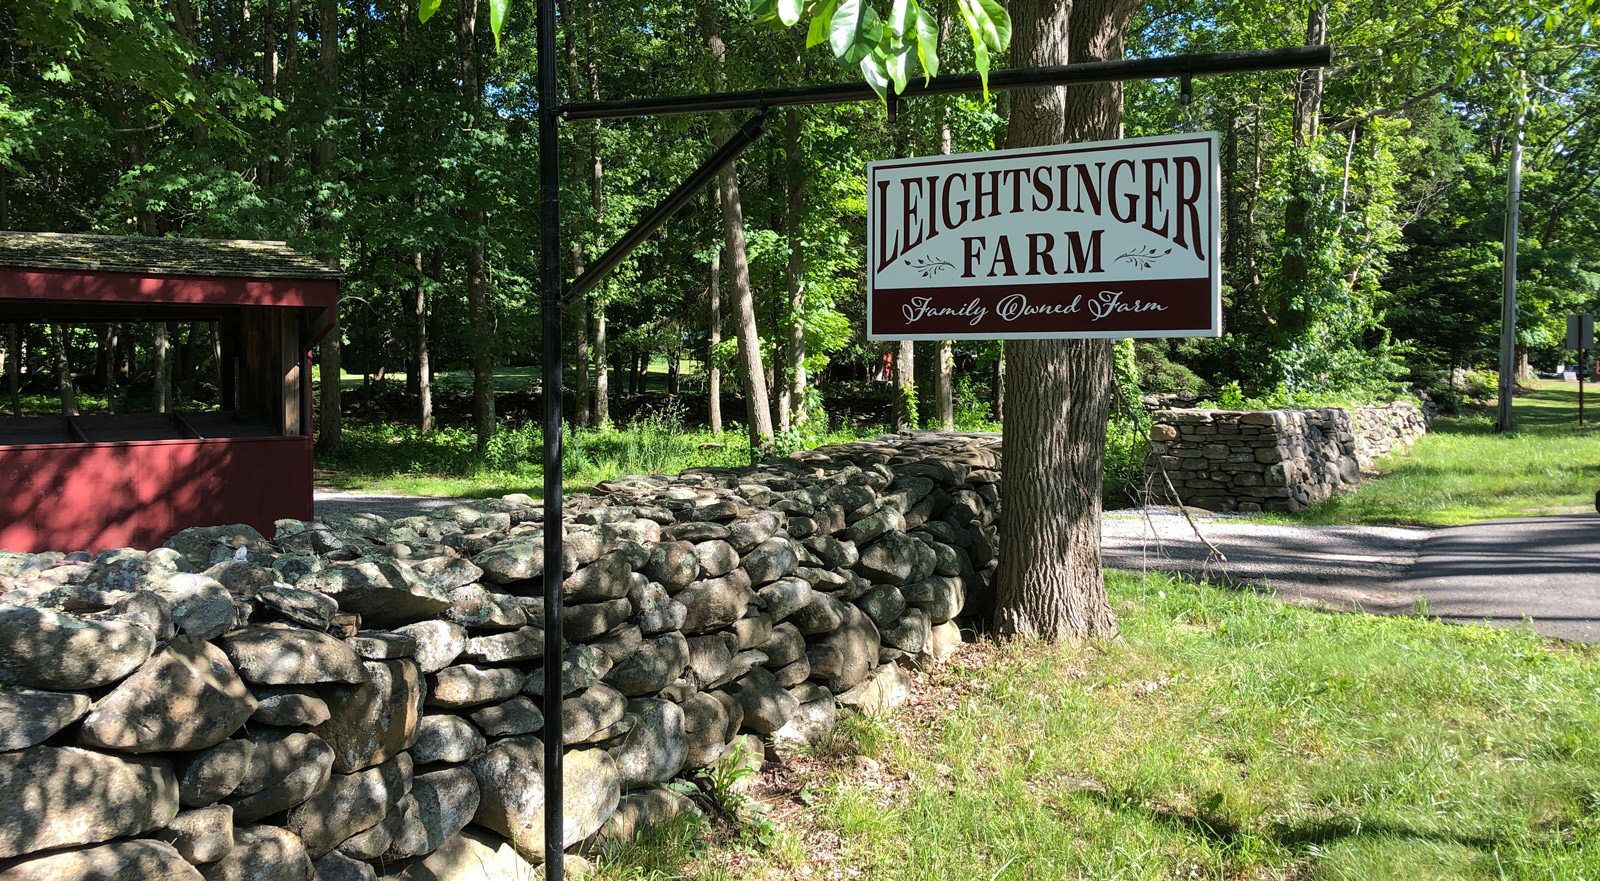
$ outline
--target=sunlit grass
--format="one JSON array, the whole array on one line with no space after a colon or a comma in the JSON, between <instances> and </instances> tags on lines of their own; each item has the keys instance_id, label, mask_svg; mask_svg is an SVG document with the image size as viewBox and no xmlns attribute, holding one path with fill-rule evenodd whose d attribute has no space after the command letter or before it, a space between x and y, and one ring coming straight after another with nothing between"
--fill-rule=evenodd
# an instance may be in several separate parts
<instances>
[{"instance_id":1,"label":"sunlit grass","mask_svg":"<svg viewBox=\"0 0 1600 881\"><path fill-rule=\"evenodd\" d=\"M1320 613L1229 590L1119 573L1107 576L1123 632L1120 642L1088 648L979 644L929 679L918 699L929 701L855 746L881 763L887 783L852 773L848 759L814 775L812 820L792 820L789 835L838 846L802 863L749 845L693 845L680 829L603 865L601 879L852 877L913 881L1200 878L1217 879L1591 879L1600 875L1600 670L1596 651L1503 629L1454 626L1418 619Z\"/></svg>"},{"instance_id":2,"label":"sunlit grass","mask_svg":"<svg viewBox=\"0 0 1600 881\"><path fill-rule=\"evenodd\" d=\"M1600 431L1594 427L1600 412L1590 406L1586 427L1577 427L1577 385L1553 381L1537 381L1531 390L1516 398L1512 432L1496 433L1491 416L1476 414L1439 419L1409 454L1392 457L1380 464L1381 476L1297 515L1262 517L1276 521L1327 524L1363 523L1450 526L1496 518L1594 510L1595 491L1600 490Z\"/></svg>"}]
</instances>

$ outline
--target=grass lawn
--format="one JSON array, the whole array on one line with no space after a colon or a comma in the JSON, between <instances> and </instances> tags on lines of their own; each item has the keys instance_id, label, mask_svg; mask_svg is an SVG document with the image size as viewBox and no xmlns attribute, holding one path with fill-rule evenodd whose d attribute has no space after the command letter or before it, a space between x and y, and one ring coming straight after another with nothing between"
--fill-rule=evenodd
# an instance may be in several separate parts
<instances>
[{"instance_id":1,"label":"grass lawn","mask_svg":"<svg viewBox=\"0 0 1600 881\"><path fill-rule=\"evenodd\" d=\"M1381 476L1298 515L1257 518L1283 522L1334 524L1394 524L1449 526L1495 518L1592 511L1600 478L1600 395L1589 393L1586 427L1577 428L1577 384L1540 380L1514 401L1512 433L1495 433L1492 415L1477 414L1438 419L1410 453L1380 462Z\"/></svg>"},{"instance_id":2,"label":"grass lawn","mask_svg":"<svg viewBox=\"0 0 1600 881\"><path fill-rule=\"evenodd\" d=\"M1451 626L1419 619L1321 613L1247 593L1120 573L1107 574L1124 639L1088 649L981 641L964 647L950 665L918 677L913 703L883 723L848 716L834 742L816 754L764 771L755 790L758 824L680 822L600 859L601 880L852 878L915 881L1041 881L1045 879L1596 879L1600 873L1600 661L1596 650L1499 628Z\"/></svg>"}]
</instances>

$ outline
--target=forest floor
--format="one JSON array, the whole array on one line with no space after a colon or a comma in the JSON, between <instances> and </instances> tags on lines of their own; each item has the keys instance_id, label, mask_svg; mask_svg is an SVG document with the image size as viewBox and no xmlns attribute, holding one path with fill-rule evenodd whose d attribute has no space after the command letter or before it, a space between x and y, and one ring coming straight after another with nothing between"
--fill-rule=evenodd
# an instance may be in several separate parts
<instances>
[{"instance_id":1,"label":"forest floor","mask_svg":"<svg viewBox=\"0 0 1600 881\"><path fill-rule=\"evenodd\" d=\"M765 766L748 796L727 799L735 815L680 821L599 858L601 881L868 878L889 881L1037 881L1041 879L1593 879L1600 867L1600 651L1515 630L1452 626L1420 616L1335 615L1281 603L1267 596L1153 575L1110 573L1108 588L1123 636L1115 642L1074 648L981 639L965 645L947 665L915 674L912 702L882 721L846 714L833 741L791 762Z\"/></svg>"}]
</instances>

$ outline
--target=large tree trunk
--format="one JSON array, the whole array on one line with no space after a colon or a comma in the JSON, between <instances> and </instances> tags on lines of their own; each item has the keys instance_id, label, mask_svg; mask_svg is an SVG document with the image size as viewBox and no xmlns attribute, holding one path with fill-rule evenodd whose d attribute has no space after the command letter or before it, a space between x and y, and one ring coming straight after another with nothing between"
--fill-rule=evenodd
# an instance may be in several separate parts
<instances>
[{"instance_id":1,"label":"large tree trunk","mask_svg":"<svg viewBox=\"0 0 1600 881\"><path fill-rule=\"evenodd\" d=\"M471 241L466 257L466 274L469 321L472 332L473 393L472 414L477 448L480 453L486 450L489 440L496 432L492 350L493 338L488 315L485 242L486 222L484 209L476 206L476 174L470 162L466 168L465 200L469 206L466 216L467 233ZM476 0L458 0L458 47L460 62L460 88L470 127L475 127L482 106L483 90L477 61Z\"/></svg>"},{"instance_id":2,"label":"large tree trunk","mask_svg":"<svg viewBox=\"0 0 1600 881\"><path fill-rule=\"evenodd\" d=\"M723 420L721 408L721 373L716 361L715 352L722 340L722 323L720 287L722 248L717 248L712 254L709 270L708 301L709 322L707 367L708 379L708 417L711 431L715 436L723 433ZM720 187L718 187L718 203L720 207Z\"/></svg>"},{"instance_id":3,"label":"large tree trunk","mask_svg":"<svg viewBox=\"0 0 1600 881\"><path fill-rule=\"evenodd\" d=\"M785 221L788 249L785 280L788 296L789 328L787 377L780 402L780 425L785 430L803 425L806 417L805 400L807 380L805 364L806 352L804 313L805 306L803 238L802 233L804 202L805 172L799 141L801 126L796 110L789 108L785 115L787 172L785 177L787 190Z\"/></svg>"},{"instance_id":4,"label":"large tree trunk","mask_svg":"<svg viewBox=\"0 0 1600 881\"><path fill-rule=\"evenodd\" d=\"M752 451L770 451L774 434L754 309L741 200L736 163L729 163L720 173L725 242L729 266L741 382L745 391L747 424ZM714 11L708 5L701 16L707 42L715 61L717 90L726 89L726 46L720 34ZM732 137L732 125L724 119L718 122L716 140L719 147Z\"/></svg>"},{"instance_id":5,"label":"large tree trunk","mask_svg":"<svg viewBox=\"0 0 1600 881\"><path fill-rule=\"evenodd\" d=\"M57 387L62 414L69 417L78 415L78 409L70 359L66 329L61 324L51 324L52 341L54 352Z\"/></svg>"},{"instance_id":6,"label":"large tree trunk","mask_svg":"<svg viewBox=\"0 0 1600 881\"><path fill-rule=\"evenodd\" d=\"M318 144L316 157L319 173L330 182L334 172L335 144L331 131L338 80L338 51L339 29L337 0L320 0L318 10L320 38L317 77L322 90L324 133ZM322 338L318 355L318 376L321 402L316 447L324 455L338 453L342 445L341 331L337 324ZM331 268L340 268L340 253L338 224L334 217L336 206L330 189L319 223L325 237L325 249L319 257Z\"/></svg>"},{"instance_id":7,"label":"large tree trunk","mask_svg":"<svg viewBox=\"0 0 1600 881\"><path fill-rule=\"evenodd\" d=\"M997 576L996 629L1005 634L1034 635L1050 641L1113 638L1117 628L1107 600L1101 566L1100 533L1102 465L1112 381L1112 344L1106 340L1024 340L1005 343L1011 378L1006 404L1006 497ZM1011 63L1018 68L1119 59L1122 55L1122 34L1138 0L1080 0L1069 7L1047 0L1015 0L1011 8L1014 25ZM1015 91L1007 143L1009 148L1114 138L1120 135L1122 86L1109 83L1062 88Z\"/></svg>"}]
</instances>

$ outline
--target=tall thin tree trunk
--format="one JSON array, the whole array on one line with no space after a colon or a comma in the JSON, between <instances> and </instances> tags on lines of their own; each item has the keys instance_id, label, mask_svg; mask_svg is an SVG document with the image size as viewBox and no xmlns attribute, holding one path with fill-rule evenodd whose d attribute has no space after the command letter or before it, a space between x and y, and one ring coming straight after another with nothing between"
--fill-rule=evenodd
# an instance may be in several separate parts
<instances>
[{"instance_id":1,"label":"tall thin tree trunk","mask_svg":"<svg viewBox=\"0 0 1600 881\"><path fill-rule=\"evenodd\" d=\"M1005 382L1006 378L1005 363L1006 351L1003 342L993 365L991 406L993 413L993 417L996 422L1004 422Z\"/></svg>"},{"instance_id":2,"label":"tall thin tree trunk","mask_svg":"<svg viewBox=\"0 0 1600 881\"><path fill-rule=\"evenodd\" d=\"M591 426L591 364L589 314L590 305L586 300L577 304L574 314L574 329L573 334L575 346L574 368L574 382L575 410L572 418L575 425ZM576 266L581 267L581 246L575 244L573 248Z\"/></svg>"},{"instance_id":3,"label":"tall thin tree trunk","mask_svg":"<svg viewBox=\"0 0 1600 881\"><path fill-rule=\"evenodd\" d=\"M170 413L172 403L169 349L170 345L168 324L164 322L153 323L154 336L153 355L153 408L159 413Z\"/></svg>"},{"instance_id":4,"label":"tall thin tree trunk","mask_svg":"<svg viewBox=\"0 0 1600 881\"><path fill-rule=\"evenodd\" d=\"M487 444L496 431L492 349L493 339L488 316L485 237L487 233L485 212L477 203L477 182L475 170L469 160L464 188L467 206L466 223L471 243L466 256L466 273L469 322L472 331L473 395L472 414L477 447L480 453L487 449ZM478 68L476 18L478 7L477 0L458 0L458 45L460 64L461 93L470 126L475 127L482 108L483 90Z\"/></svg>"},{"instance_id":5,"label":"tall thin tree trunk","mask_svg":"<svg viewBox=\"0 0 1600 881\"><path fill-rule=\"evenodd\" d=\"M996 627L1001 633L1034 635L1053 641L1114 637L1118 631L1105 594L1100 547L1101 481L1112 376L1112 343L1107 340L1018 340L1005 343L1016 396L1006 403L1006 518L1000 534L999 568L996 577ZM1123 31L1137 4L1136 0L1079 0L1069 6L1046 0L1013 0L1012 64L1018 68L1120 59ZM1006 146L1013 148L1119 137L1122 97L1120 83L1015 91Z\"/></svg>"},{"instance_id":6,"label":"tall thin tree trunk","mask_svg":"<svg viewBox=\"0 0 1600 881\"><path fill-rule=\"evenodd\" d=\"M1300 304L1300 292L1310 283L1309 264L1305 255L1310 233L1310 213L1313 194L1309 192L1310 181L1301 179L1293 188L1291 197L1285 208L1284 223L1285 250L1281 270L1284 284L1283 301L1277 304L1277 323L1293 336L1308 330L1310 315ZM1324 78L1323 70L1319 67L1300 70L1296 86L1293 143L1295 154L1314 149L1318 137ZM1313 0L1307 23L1307 46L1326 42L1329 9L1325 0Z\"/></svg>"},{"instance_id":7,"label":"tall thin tree trunk","mask_svg":"<svg viewBox=\"0 0 1600 881\"><path fill-rule=\"evenodd\" d=\"M896 344L892 350L894 367L893 386L894 393L893 410L894 426L896 431L919 428L915 382L914 341L904 340Z\"/></svg>"},{"instance_id":8,"label":"tall thin tree trunk","mask_svg":"<svg viewBox=\"0 0 1600 881\"><path fill-rule=\"evenodd\" d=\"M942 340L937 343L935 349L935 385L934 389L935 419L941 429L948 432L954 429L953 412L953 356L952 341ZM948 102L943 102L941 108L942 117L939 129L939 151L942 156L953 153L953 135L949 120L950 108ZM942 16L941 33L948 29L948 16Z\"/></svg>"},{"instance_id":9,"label":"tall thin tree trunk","mask_svg":"<svg viewBox=\"0 0 1600 881\"><path fill-rule=\"evenodd\" d=\"M427 277L424 272L423 254L420 250L413 253L412 259L416 280L411 306L413 357L416 367L417 394L419 403L418 422L420 431L425 434L433 432L433 420L431 390L431 370L428 333Z\"/></svg>"},{"instance_id":10,"label":"tall thin tree trunk","mask_svg":"<svg viewBox=\"0 0 1600 881\"><path fill-rule=\"evenodd\" d=\"M720 172L725 240L730 266L730 275L741 380L745 391L747 423L752 451L770 451L774 434L755 316L741 201L735 162L731 163ZM702 25L716 65L716 89L726 89L725 65L727 50L719 31L714 10L708 6L702 11ZM733 135L731 124L724 118L718 124L716 142L720 146Z\"/></svg>"},{"instance_id":11,"label":"tall thin tree trunk","mask_svg":"<svg viewBox=\"0 0 1600 881\"><path fill-rule=\"evenodd\" d=\"M594 426L598 428L608 427L610 423L609 412L609 375L610 365L608 353L608 338L604 294L594 298L594 346L593 357L595 365L594 390Z\"/></svg>"},{"instance_id":12,"label":"tall thin tree trunk","mask_svg":"<svg viewBox=\"0 0 1600 881\"><path fill-rule=\"evenodd\" d=\"M20 394L20 377L23 365L20 328L15 324L9 324L7 328L7 351L10 355L7 377L8 391L13 415L20 417L22 413Z\"/></svg>"},{"instance_id":13,"label":"tall thin tree trunk","mask_svg":"<svg viewBox=\"0 0 1600 881\"><path fill-rule=\"evenodd\" d=\"M213 378L217 392L216 402L220 410L223 402L229 399L230 393L224 389L225 379L227 372L224 368L222 353L222 325L218 322L210 322L209 327L213 365Z\"/></svg>"},{"instance_id":14,"label":"tall thin tree trunk","mask_svg":"<svg viewBox=\"0 0 1600 881\"><path fill-rule=\"evenodd\" d=\"M338 84L338 55L339 25L337 0L318 0L319 45L318 82L321 87L323 134L318 144L316 158L319 173L331 184L334 173L335 144L331 131ZM336 316L335 326L320 342L318 356L318 373L321 396L316 448L322 454L336 454L342 447L341 333ZM335 199L330 188L319 223L323 231L325 250L319 255L326 265L336 270L341 266L338 222L334 219Z\"/></svg>"},{"instance_id":15,"label":"tall thin tree trunk","mask_svg":"<svg viewBox=\"0 0 1600 881\"><path fill-rule=\"evenodd\" d=\"M785 278L788 295L789 328L787 378L780 406L782 428L799 427L806 422L806 347L804 313L805 309L803 237L802 233L804 202L805 172L799 141L801 126L796 110L789 108L785 116L786 153L788 166L786 175L787 193L785 222L788 250Z\"/></svg>"},{"instance_id":16,"label":"tall thin tree trunk","mask_svg":"<svg viewBox=\"0 0 1600 881\"><path fill-rule=\"evenodd\" d=\"M675 397L680 394L681 386L681 348L674 348L668 354L667 394Z\"/></svg>"},{"instance_id":17,"label":"tall thin tree trunk","mask_svg":"<svg viewBox=\"0 0 1600 881\"><path fill-rule=\"evenodd\" d=\"M722 255L723 247L713 251L709 268L708 303L709 322L707 367L708 381L708 418L713 435L721 435L723 431L723 420L721 408L721 372L717 364L715 353L722 340L722 323L720 289ZM720 185L718 191L718 201L720 206Z\"/></svg>"},{"instance_id":18,"label":"tall thin tree trunk","mask_svg":"<svg viewBox=\"0 0 1600 881\"><path fill-rule=\"evenodd\" d=\"M70 359L66 329L61 324L52 324L51 329L57 387L62 414L66 416L78 416L78 409Z\"/></svg>"},{"instance_id":19,"label":"tall thin tree trunk","mask_svg":"<svg viewBox=\"0 0 1600 881\"><path fill-rule=\"evenodd\" d=\"M113 324L105 324L98 329L97 350L97 371L107 403L107 413L116 414L116 373L115 364L117 349L117 326Z\"/></svg>"}]
</instances>

